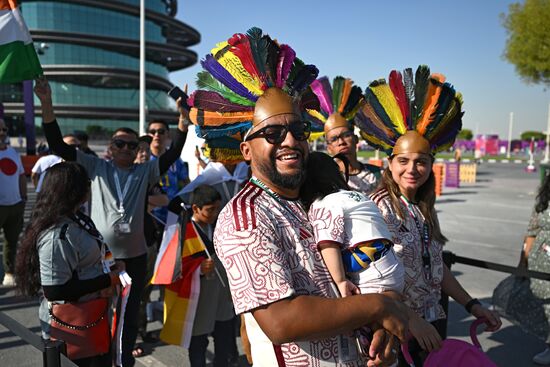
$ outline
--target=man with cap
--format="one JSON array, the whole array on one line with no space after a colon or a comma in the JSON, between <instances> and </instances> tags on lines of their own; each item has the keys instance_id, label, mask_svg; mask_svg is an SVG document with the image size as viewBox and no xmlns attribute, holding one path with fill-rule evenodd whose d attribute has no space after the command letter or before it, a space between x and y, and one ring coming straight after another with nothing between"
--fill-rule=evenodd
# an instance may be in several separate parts
<instances>
[{"instance_id":1,"label":"man with cap","mask_svg":"<svg viewBox=\"0 0 550 367\"><path fill-rule=\"evenodd\" d=\"M199 74L199 80L223 78L229 88L222 90L225 100L231 100L231 111L217 109L220 93L210 90L195 94L190 115L193 122L200 125L200 131L225 131L233 137L246 128L240 148L244 158L251 165L252 179L224 208L219 216L214 235L216 251L226 270L236 313L244 315L254 366L368 366L380 365L395 358L393 334L405 341L406 321L402 304L379 294L338 298L329 274L318 252L306 213L297 196L304 178L307 159L310 124L303 120L299 97L317 75L317 69L296 59L294 51L287 45L280 45L255 27L246 34L237 34L213 50L203 63L209 75ZM370 360L358 352L351 331L368 324L376 329L369 352ZM252 74L240 74L234 63L241 64L241 60L256 60L254 66L245 62ZM267 63L256 53L259 39L270 53ZM229 76L239 83L229 83ZM219 117L227 117L221 125ZM269 63L273 60L282 60L278 63Z\"/></svg>"}]
</instances>

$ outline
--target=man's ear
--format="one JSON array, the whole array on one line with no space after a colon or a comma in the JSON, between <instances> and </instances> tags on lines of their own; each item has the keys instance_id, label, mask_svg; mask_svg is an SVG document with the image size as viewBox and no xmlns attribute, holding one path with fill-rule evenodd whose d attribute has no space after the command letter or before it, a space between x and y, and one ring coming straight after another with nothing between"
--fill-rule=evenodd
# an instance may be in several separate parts
<instances>
[{"instance_id":1,"label":"man's ear","mask_svg":"<svg viewBox=\"0 0 550 367\"><path fill-rule=\"evenodd\" d=\"M200 209L196 204L192 204L191 209L192 209L193 215L197 214Z\"/></svg>"},{"instance_id":2,"label":"man's ear","mask_svg":"<svg viewBox=\"0 0 550 367\"><path fill-rule=\"evenodd\" d=\"M356 146L359 142L359 138L355 133L353 136L353 144L356 144Z\"/></svg>"},{"instance_id":3,"label":"man's ear","mask_svg":"<svg viewBox=\"0 0 550 367\"><path fill-rule=\"evenodd\" d=\"M245 161L250 162L252 158L251 154L251 150L250 143L248 142L241 142L240 145L240 149L242 154Z\"/></svg>"}]
</instances>

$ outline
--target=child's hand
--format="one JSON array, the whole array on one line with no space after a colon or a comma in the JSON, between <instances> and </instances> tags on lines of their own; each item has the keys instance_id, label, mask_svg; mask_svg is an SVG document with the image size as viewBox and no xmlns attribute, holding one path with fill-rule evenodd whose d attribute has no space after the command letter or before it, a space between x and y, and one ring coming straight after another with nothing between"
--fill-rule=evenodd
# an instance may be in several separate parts
<instances>
[{"instance_id":1,"label":"child's hand","mask_svg":"<svg viewBox=\"0 0 550 367\"><path fill-rule=\"evenodd\" d=\"M201 274L205 275L205 276L210 274L213 272L214 268L214 263L212 259L207 259L203 260L200 266L200 268Z\"/></svg>"},{"instance_id":2,"label":"child's hand","mask_svg":"<svg viewBox=\"0 0 550 367\"><path fill-rule=\"evenodd\" d=\"M421 348L429 352L440 349L442 341L440 336L435 327L425 320L420 317L416 315L410 318L409 323L409 329L411 333L417 340Z\"/></svg>"},{"instance_id":3,"label":"child's hand","mask_svg":"<svg viewBox=\"0 0 550 367\"><path fill-rule=\"evenodd\" d=\"M360 294L358 287L348 280L344 280L344 281L337 283L336 284L341 295L341 297L346 297L348 296Z\"/></svg>"}]
</instances>

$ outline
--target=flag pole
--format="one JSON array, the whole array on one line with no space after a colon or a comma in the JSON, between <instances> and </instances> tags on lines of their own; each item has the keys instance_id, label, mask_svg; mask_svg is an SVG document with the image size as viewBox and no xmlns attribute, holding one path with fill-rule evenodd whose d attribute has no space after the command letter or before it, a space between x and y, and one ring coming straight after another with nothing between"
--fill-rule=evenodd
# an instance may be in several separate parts
<instances>
[{"instance_id":1,"label":"flag pole","mask_svg":"<svg viewBox=\"0 0 550 367\"><path fill-rule=\"evenodd\" d=\"M140 136L145 135L145 90L146 86L145 81L145 0L140 0L140 32L139 73L139 132Z\"/></svg>"}]
</instances>

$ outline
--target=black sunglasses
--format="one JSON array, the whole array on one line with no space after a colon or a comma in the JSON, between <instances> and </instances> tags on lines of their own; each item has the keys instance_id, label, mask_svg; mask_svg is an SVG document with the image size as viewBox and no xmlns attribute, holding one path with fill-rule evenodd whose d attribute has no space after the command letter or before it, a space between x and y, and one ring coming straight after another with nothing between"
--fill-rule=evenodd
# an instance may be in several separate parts
<instances>
[{"instance_id":1,"label":"black sunglasses","mask_svg":"<svg viewBox=\"0 0 550 367\"><path fill-rule=\"evenodd\" d=\"M158 133L160 135L164 135L166 133L166 129L161 128L159 129L150 129L148 132L149 134L154 136L154 135Z\"/></svg>"},{"instance_id":2,"label":"black sunglasses","mask_svg":"<svg viewBox=\"0 0 550 367\"><path fill-rule=\"evenodd\" d=\"M115 139L113 140L112 141L113 145L118 148L121 149L126 146L127 146L128 149L132 150L136 150L139 144L137 141L129 141L129 142L119 139Z\"/></svg>"},{"instance_id":3,"label":"black sunglasses","mask_svg":"<svg viewBox=\"0 0 550 367\"><path fill-rule=\"evenodd\" d=\"M0 127L0 131L2 131L7 132L8 130L8 128L2 127L1 129Z\"/></svg>"},{"instance_id":4,"label":"black sunglasses","mask_svg":"<svg viewBox=\"0 0 550 367\"><path fill-rule=\"evenodd\" d=\"M296 140L300 141L304 141L308 139L310 135L311 131L311 126L309 121L304 121L300 122L296 122L289 125L270 125L263 128L249 135L245 140L248 141L260 137L266 138L264 139L271 144L280 144L285 140L286 136L289 131Z\"/></svg>"}]
</instances>

